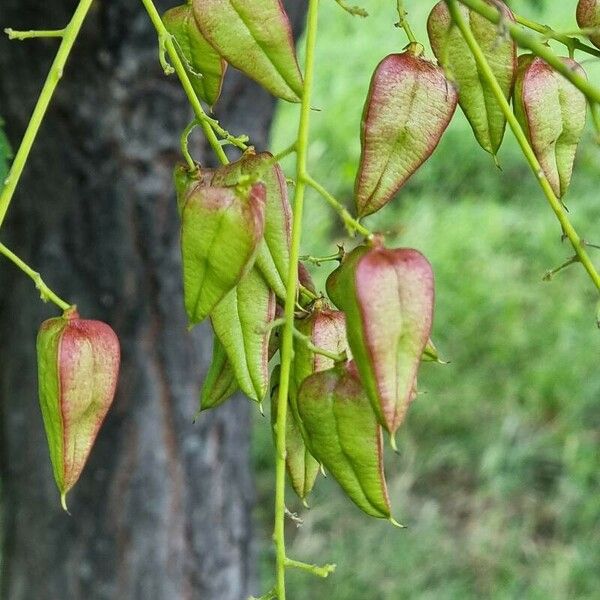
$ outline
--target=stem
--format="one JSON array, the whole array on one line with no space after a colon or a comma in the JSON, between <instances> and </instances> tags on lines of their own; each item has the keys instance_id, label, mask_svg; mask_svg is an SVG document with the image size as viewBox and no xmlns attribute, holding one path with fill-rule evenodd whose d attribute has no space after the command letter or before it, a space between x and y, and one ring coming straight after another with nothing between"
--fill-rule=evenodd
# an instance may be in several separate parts
<instances>
[{"instance_id":1,"label":"stem","mask_svg":"<svg viewBox=\"0 0 600 600\"><path fill-rule=\"evenodd\" d=\"M285 324L283 331L281 351L281 365L276 433L276 487L274 541L276 548L276 566L277 576L276 584L278 600L286 600L285 571L286 566L285 529L286 425L291 364L293 355L294 315L297 286L297 266L300 254L304 200L305 195L311 109L311 98L314 74L315 52L318 23L318 12L319 0L309 0L308 8L304 86L297 142L297 162L296 166L297 184L295 189L290 264L287 282L284 314Z\"/></svg>"},{"instance_id":2,"label":"stem","mask_svg":"<svg viewBox=\"0 0 600 600\"><path fill-rule=\"evenodd\" d=\"M14 30L11 28L5 28L4 31L10 40L18 40L20 41L33 38L59 38L64 36L66 31L65 29L51 30L32 30L22 31Z\"/></svg>"},{"instance_id":3,"label":"stem","mask_svg":"<svg viewBox=\"0 0 600 600\"><path fill-rule=\"evenodd\" d=\"M63 37L31 117L20 146L16 154L0 196L0 229L2 225L30 153L47 110L56 88L63 74L64 68L72 48L91 5L93 0L80 0L70 22L63 31Z\"/></svg>"},{"instance_id":4,"label":"stem","mask_svg":"<svg viewBox=\"0 0 600 600\"><path fill-rule=\"evenodd\" d=\"M561 74L581 91L589 100L600 103L600 90L592 85L587 79L575 72L556 55L552 50L522 28L519 24L513 23L504 19L498 9L490 5L484 0L460 0L461 3L478 13L491 22L497 24L501 23L519 45L530 50L537 56L543 59L555 70ZM448 5L455 4L455 0L448 0Z\"/></svg>"},{"instance_id":5,"label":"stem","mask_svg":"<svg viewBox=\"0 0 600 600\"><path fill-rule=\"evenodd\" d=\"M341 362L347 360L347 352L337 353L333 352L319 347L314 344L309 337L305 335L296 329L293 330L293 335L303 343L310 352L321 355L334 361L335 362Z\"/></svg>"},{"instance_id":6,"label":"stem","mask_svg":"<svg viewBox=\"0 0 600 600\"><path fill-rule=\"evenodd\" d=\"M319 577L323 578L327 578L330 574L334 572L336 568L336 564L329 564L321 567L316 565L306 563L290 559L286 559L286 566L290 568L294 568L306 571L311 573Z\"/></svg>"},{"instance_id":7,"label":"stem","mask_svg":"<svg viewBox=\"0 0 600 600\"><path fill-rule=\"evenodd\" d=\"M372 232L358 221L352 217L348 210L330 193L320 184L312 178L309 174L305 173L302 177L302 182L311 187L321 195L338 213L344 222L348 230L352 233L357 232L366 237L372 237Z\"/></svg>"},{"instance_id":8,"label":"stem","mask_svg":"<svg viewBox=\"0 0 600 600\"><path fill-rule=\"evenodd\" d=\"M494 95L504 114L521 148L524 155L539 183L549 204L561 225L564 234L569 240L579 260L584 266L596 288L600 292L600 277L591 260L580 237L571 223L562 204L553 191L530 145L528 140L512 110L486 58L478 44L469 26L463 18L458 8L458 0L446 0L453 19L470 49L477 64L479 70L490 86ZM477 3L477 0L460 0L466 4Z\"/></svg>"},{"instance_id":9,"label":"stem","mask_svg":"<svg viewBox=\"0 0 600 600\"><path fill-rule=\"evenodd\" d=\"M169 56L169 58L186 94L198 121L203 129L207 139L213 150L222 164L227 164L229 161L213 129L214 119L210 119L202 107L200 102L197 97L187 73L184 65L174 45L172 37L167 30L152 0L141 0L158 34L160 40Z\"/></svg>"},{"instance_id":10,"label":"stem","mask_svg":"<svg viewBox=\"0 0 600 600\"><path fill-rule=\"evenodd\" d=\"M368 17L368 12L364 9L358 6L352 6L348 4L345 0L335 0L338 5L344 10L353 16Z\"/></svg>"},{"instance_id":11,"label":"stem","mask_svg":"<svg viewBox=\"0 0 600 600\"><path fill-rule=\"evenodd\" d=\"M180 143L182 154L189 168L190 172L194 172L197 168L195 163L189 151L189 137L192 132L198 125L198 121L195 119L189 123L182 133L180 139Z\"/></svg>"},{"instance_id":12,"label":"stem","mask_svg":"<svg viewBox=\"0 0 600 600\"><path fill-rule=\"evenodd\" d=\"M41 297L44 302L50 301L52 302L63 311L67 310L71 305L63 300L46 285L42 279L39 273L35 271L31 268L21 259L6 247L4 244L0 243L0 253L6 257L34 281L36 287L39 291Z\"/></svg>"},{"instance_id":13,"label":"stem","mask_svg":"<svg viewBox=\"0 0 600 600\"><path fill-rule=\"evenodd\" d=\"M597 49L585 44L575 37L571 37L565 33L557 32L550 27L536 22L520 15L514 15L517 23L541 34L546 38L555 40L565 45L570 50L576 49L587 53L596 57L600 57L600 50ZM581 31L577 33L583 35L585 31Z\"/></svg>"},{"instance_id":14,"label":"stem","mask_svg":"<svg viewBox=\"0 0 600 600\"><path fill-rule=\"evenodd\" d=\"M403 28L407 36L410 43L417 43L417 40L408 21L407 16L407 12L404 6L404 0L397 0L397 11L399 16L399 20L396 26Z\"/></svg>"}]
</instances>

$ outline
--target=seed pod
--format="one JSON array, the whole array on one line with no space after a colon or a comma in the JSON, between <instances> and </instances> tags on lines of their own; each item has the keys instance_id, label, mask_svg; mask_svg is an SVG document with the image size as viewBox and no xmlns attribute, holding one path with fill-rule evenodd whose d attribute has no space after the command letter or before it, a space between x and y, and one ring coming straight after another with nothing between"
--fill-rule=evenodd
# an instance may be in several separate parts
<instances>
[{"instance_id":1,"label":"seed pod","mask_svg":"<svg viewBox=\"0 0 600 600\"><path fill-rule=\"evenodd\" d=\"M312 375L304 381L299 391L298 406L311 452L341 486L349 497L361 510L374 517L390 519L390 506L383 466L382 433L352 362Z\"/></svg>"},{"instance_id":2,"label":"seed pod","mask_svg":"<svg viewBox=\"0 0 600 600\"><path fill-rule=\"evenodd\" d=\"M283 172L278 164L272 164L273 155L268 152L256 154L252 151L247 151L240 160L218 169L214 174L213 185L222 185L229 186L236 185L244 176L260 180L266 187L266 204L264 238L256 258L256 264L273 290L279 298L285 300L286 280L288 275L290 260L291 226L291 209L288 198L287 183Z\"/></svg>"},{"instance_id":3,"label":"seed pod","mask_svg":"<svg viewBox=\"0 0 600 600\"><path fill-rule=\"evenodd\" d=\"M583 29L600 29L600 0L579 0L576 16L578 25ZM600 33L589 35L590 40L596 47L600 48Z\"/></svg>"},{"instance_id":4,"label":"seed pod","mask_svg":"<svg viewBox=\"0 0 600 600\"><path fill-rule=\"evenodd\" d=\"M306 506L306 499L312 490L321 466L308 451L296 420L288 403L288 409L286 413L286 468L293 490ZM271 396L271 416L273 437L276 445L276 430L278 414L278 394L280 371L280 366L276 365L272 375Z\"/></svg>"},{"instance_id":5,"label":"seed pod","mask_svg":"<svg viewBox=\"0 0 600 600\"><path fill-rule=\"evenodd\" d=\"M428 33L432 49L439 62L457 85L460 105L472 128L477 140L484 150L495 156L502 142L506 126L506 118L488 83L482 79L474 58L461 33L453 24L446 2L442 0L435 5L428 19ZM516 45L510 36L504 34L499 26L490 22L482 16L459 3L458 7L471 29L507 99L511 97L516 69ZM514 16L508 7L500 0L493 0L489 3L502 10L503 19L514 23Z\"/></svg>"},{"instance_id":6,"label":"seed pod","mask_svg":"<svg viewBox=\"0 0 600 600\"><path fill-rule=\"evenodd\" d=\"M162 19L168 32L174 36L176 48L183 62L193 87L198 97L204 101L211 107L216 103L220 95L227 64L225 60L219 55L201 33L195 21L192 8L189 4L172 8L165 13Z\"/></svg>"},{"instance_id":7,"label":"seed pod","mask_svg":"<svg viewBox=\"0 0 600 600\"><path fill-rule=\"evenodd\" d=\"M302 95L303 83L296 57L290 22L280 0L193 0L193 9L197 24L205 37L217 51L222 56L232 65L256 81L273 95L292 102L298 102Z\"/></svg>"},{"instance_id":8,"label":"seed pod","mask_svg":"<svg viewBox=\"0 0 600 600\"><path fill-rule=\"evenodd\" d=\"M431 333L434 301L434 281L431 266L423 255L412 249L385 249L380 239L376 239L372 247L362 246L352 251L338 269L329 276L326 289L334 303L346 313L348 340L365 389L380 423L393 435L403 421L410 401L422 355Z\"/></svg>"},{"instance_id":9,"label":"seed pod","mask_svg":"<svg viewBox=\"0 0 600 600\"><path fill-rule=\"evenodd\" d=\"M179 216L182 217L184 206L193 190L200 185L209 185L213 175L214 170L210 169L199 168L192 173L187 166L183 164L177 164L173 173L173 179L177 200L177 205Z\"/></svg>"},{"instance_id":10,"label":"seed pod","mask_svg":"<svg viewBox=\"0 0 600 600\"><path fill-rule=\"evenodd\" d=\"M217 306L210 315L214 330L224 347L240 388L250 398L260 403L264 400L268 390L269 380L268 366L270 330L268 326L274 320L276 303L274 294L259 271L254 267L239 283Z\"/></svg>"},{"instance_id":11,"label":"seed pod","mask_svg":"<svg viewBox=\"0 0 600 600\"><path fill-rule=\"evenodd\" d=\"M392 54L383 59L375 70L364 109L361 127L361 141L362 151L359 170L355 185L356 204L359 218L371 214L381 209L429 157L437 146L455 111L457 100L456 92L446 79L442 69L417 55L419 50L414 47L401 54Z\"/></svg>"},{"instance_id":12,"label":"seed pod","mask_svg":"<svg viewBox=\"0 0 600 600\"><path fill-rule=\"evenodd\" d=\"M236 380L234 371L228 358L225 350L219 339L215 336L213 342L213 351L211 364L203 383L200 394L200 411L202 412L219 406L231 397L239 388Z\"/></svg>"},{"instance_id":13,"label":"seed pod","mask_svg":"<svg viewBox=\"0 0 600 600\"><path fill-rule=\"evenodd\" d=\"M515 87L514 104L515 113L528 138L545 175L557 197L562 198L567 191L571 180L576 152L585 128L587 105L585 95L561 75L555 71L543 60L532 55L522 55L519 59L519 68ZM585 77L585 73L579 64L570 58L560 58L574 71Z\"/></svg>"},{"instance_id":14,"label":"seed pod","mask_svg":"<svg viewBox=\"0 0 600 600\"><path fill-rule=\"evenodd\" d=\"M120 362L120 348L117 336L108 325L99 321L80 319L76 311L73 309L65 312L65 316L48 320L41 325L37 339L38 374L40 403L48 442L55 480L61 495L61 503L66 511L66 496L80 477L102 423L113 401L117 382Z\"/></svg>"},{"instance_id":15,"label":"seed pod","mask_svg":"<svg viewBox=\"0 0 600 600\"><path fill-rule=\"evenodd\" d=\"M185 308L191 325L199 323L211 313L215 307L238 283L243 276L252 268L263 236L265 215L265 187L261 184L254 184L246 195L232 187L197 186L190 193L183 209L181 239L183 263Z\"/></svg>"}]
</instances>

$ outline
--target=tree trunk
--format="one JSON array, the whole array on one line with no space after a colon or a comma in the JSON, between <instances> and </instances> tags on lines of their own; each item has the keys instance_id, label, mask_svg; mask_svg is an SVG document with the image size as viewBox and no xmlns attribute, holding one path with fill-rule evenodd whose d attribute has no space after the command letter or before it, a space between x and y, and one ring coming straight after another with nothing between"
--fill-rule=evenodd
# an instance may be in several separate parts
<instances>
[{"instance_id":1,"label":"tree trunk","mask_svg":"<svg viewBox=\"0 0 600 600\"><path fill-rule=\"evenodd\" d=\"M37 397L35 340L38 324L58 311L40 302L30 280L5 262L0 263L0 457L3 518L0 587L2 600L184 600L243 600L254 590L254 558L251 552L253 492L249 455L250 403L240 398L193 423L200 384L210 359L210 337L205 325L188 334L182 301L178 225L171 174L178 157L178 134L192 117L187 102L174 76L166 80L157 62L157 39L139 2L114 0L96 3L83 30L33 152L0 238L44 275L47 284L78 306L83 317L103 319L113 326L121 338L123 358L118 395L79 484L69 496L71 517L61 511L53 479ZM8 41L3 35L0 41L0 112L14 146L19 142L57 45L57 40ZM218 118L235 133L247 132L257 148L264 148L274 100L231 68L218 110ZM0 0L0 26L19 29L63 27L75 6L74 0ZM305 3L289 2L295 24L300 22ZM197 132L195 155L210 160ZM157 2L159 10L168 8L169 2Z\"/></svg>"}]
</instances>

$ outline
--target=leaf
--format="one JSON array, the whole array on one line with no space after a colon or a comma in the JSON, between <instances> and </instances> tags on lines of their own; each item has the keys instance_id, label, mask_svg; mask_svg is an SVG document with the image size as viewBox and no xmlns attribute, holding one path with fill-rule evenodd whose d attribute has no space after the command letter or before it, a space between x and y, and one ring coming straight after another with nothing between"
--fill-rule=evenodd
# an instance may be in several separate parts
<instances>
[{"instance_id":1,"label":"leaf","mask_svg":"<svg viewBox=\"0 0 600 600\"><path fill-rule=\"evenodd\" d=\"M259 403L263 401L268 391L269 379L268 367L270 330L268 326L274 319L276 306L275 297L262 275L257 269L253 268L239 283L217 306L212 312L211 317L214 330L224 347L236 377L239 386L246 395Z\"/></svg>"},{"instance_id":2,"label":"leaf","mask_svg":"<svg viewBox=\"0 0 600 600\"><path fill-rule=\"evenodd\" d=\"M265 187L261 184L254 184L245 197L234 188L214 187L201 185L194 188L187 198L182 214L181 240L183 264L185 308L191 325L199 323L211 313L216 306L237 284L253 265L263 236L264 226Z\"/></svg>"},{"instance_id":3,"label":"leaf","mask_svg":"<svg viewBox=\"0 0 600 600\"><path fill-rule=\"evenodd\" d=\"M587 112L587 102L584 94L544 61L532 55L522 55L519 59L519 66L515 91L514 103L515 113L528 138L545 175L557 197L562 198L566 193L570 184L577 148L584 132ZM585 77L585 72L579 64L570 58L560 58L574 71Z\"/></svg>"},{"instance_id":4,"label":"leaf","mask_svg":"<svg viewBox=\"0 0 600 600\"><path fill-rule=\"evenodd\" d=\"M392 54L383 59L375 70L364 109L361 127L361 139L362 151L359 170L355 185L356 204L359 217L364 217L381 209L429 157L437 146L455 111L456 105L456 92L448 83L442 70L432 63L416 56L412 49L400 54Z\"/></svg>"},{"instance_id":5,"label":"leaf","mask_svg":"<svg viewBox=\"0 0 600 600\"><path fill-rule=\"evenodd\" d=\"M435 5L428 19L428 32L432 49L437 59L457 86L459 103L471 126L478 142L486 151L495 156L502 143L506 126L506 118L490 86L480 74L474 58L461 33L453 24L446 2L442 0ZM516 70L516 45L508 35L503 34L501 28L459 3L464 18L470 25L471 29L507 99L511 97ZM514 22L514 16L501 0L494 0L493 5L502 9L504 19Z\"/></svg>"},{"instance_id":6,"label":"leaf","mask_svg":"<svg viewBox=\"0 0 600 600\"><path fill-rule=\"evenodd\" d=\"M378 423L352 363L348 363L313 375L304 381L299 392L298 405L308 438L310 451L335 479L354 503L367 514L380 518L390 518L390 506L383 466L382 430Z\"/></svg>"},{"instance_id":7,"label":"leaf","mask_svg":"<svg viewBox=\"0 0 600 600\"><path fill-rule=\"evenodd\" d=\"M195 21L192 7L187 4L169 9L163 16L163 21L167 30L175 39L175 45L183 61L195 92L199 98L205 101L209 106L213 107L220 95L227 65L226 61L218 54L201 33Z\"/></svg>"},{"instance_id":8,"label":"leaf","mask_svg":"<svg viewBox=\"0 0 600 600\"><path fill-rule=\"evenodd\" d=\"M205 37L218 52L231 64L256 81L273 95L292 102L299 102L303 92L303 83L296 57L290 22L280 0L193 0L194 14L199 27Z\"/></svg>"},{"instance_id":9,"label":"leaf","mask_svg":"<svg viewBox=\"0 0 600 600\"><path fill-rule=\"evenodd\" d=\"M415 390L417 373L432 329L434 294L434 284L431 266L424 256L412 249L386 249L377 239L373 247L359 247L350 253L340 267L330 275L327 281L327 290L334 303L345 312L348 340L365 389L380 422L392 435L402 423Z\"/></svg>"}]
</instances>

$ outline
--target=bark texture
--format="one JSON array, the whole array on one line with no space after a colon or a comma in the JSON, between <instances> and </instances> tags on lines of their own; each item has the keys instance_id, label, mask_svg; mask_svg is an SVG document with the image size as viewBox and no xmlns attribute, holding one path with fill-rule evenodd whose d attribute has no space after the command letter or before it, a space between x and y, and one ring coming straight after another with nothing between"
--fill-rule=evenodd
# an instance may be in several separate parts
<instances>
[{"instance_id":1,"label":"bark texture","mask_svg":"<svg viewBox=\"0 0 600 600\"><path fill-rule=\"evenodd\" d=\"M158 66L156 38L140 2L112 0L96 3L68 65L0 238L42 273L48 284L77 305L84 316L109 321L121 338L123 359L118 395L81 481L69 497L72 518L62 513L53 480L37 398L35 339L39 323L57 312L39 301L30 281L6 262L0 263L0 462L2 501L0 597L4 600L188 600L242 600L255 590L251 518L253 490L249 456L250 403L240 398L192 424L198 389L210 356L210 338L204 325L188 335L182 304L178 226L171 173L178 156L178 134L192 116L175 78L166 79ZM15 147L20 139L57 45L56 39L9 43L3 35L0 41L0 113L7 123L7 132ZM274 100L232 69L216 114L233 133L247 132L258 148L264 148ZM60 28L67 22L76 3L72 0L0 0L0 28ZM297 27L305 8L303 2L289 2L291 15ZM196 156L209 156L196 133ZM171 3L156 2L161 11Z\"/></svg>"}]
</instances>

